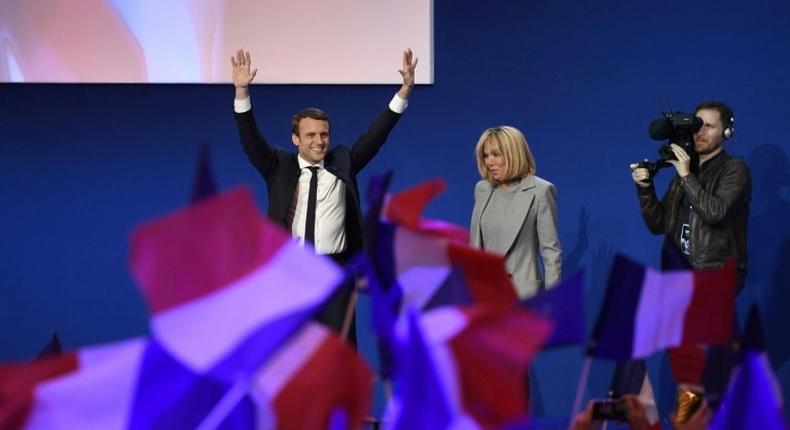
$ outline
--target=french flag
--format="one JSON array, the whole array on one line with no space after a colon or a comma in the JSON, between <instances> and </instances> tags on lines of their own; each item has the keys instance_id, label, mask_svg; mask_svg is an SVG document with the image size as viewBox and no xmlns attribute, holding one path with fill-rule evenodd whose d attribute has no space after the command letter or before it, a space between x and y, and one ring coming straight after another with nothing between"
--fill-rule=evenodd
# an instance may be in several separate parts
<instances>
[{"instance_id":1,"label":"french flag","mask_svg":"<svg viewBox=\"0 0 790 430\"><path fill-rule=\"evenodd\" d=\"M370 411L374 376L370 367L354 349L327 328L317 323L309 323L285 343L256 373L251 395L259 406L258 428L287 430L292 429L354 429L359 427Z\"/></svg>"},{"instance_id":2,"label":"french flag","mask_svg":"<svg viewBox=\"0 0 790 430\"><path fill-rule=\"evenodd\" d=\"M468 234L465 229L438 221L422 218L422 212L429 202L447 187L442 179L432 180L391 196L386 195L392 174L388 173L371 179L368 192L368 210L366 217L367 254L357 259L357 263L367 275L374 306L374 325L381 341L381 374L388 380L391 376L391 370L398 365L394 352L396 348L393 331L396 323L405 324L406 311L413 308L419 312L450 305L469 305L475 303L484 303L500 306L510 306L517 302L516 292L506 272L504 258L498 255L489 254L467 246Z\"/></svg>"},{"instance_id":3,"label":"french flag","mask_svg":"<svg viewBox=\"0 0 790 430\"><path fill-rule=\"evenodd\" d=\"M527 413L526 378L527 366L531 358L548 338L552 329L550 321L517 307L505 308L480 305L463 308L449 306L430 311L419 317L415 311L410 311L408 329L401 337L399 352L399 365L395 380L396 392L390 403L384 428L400 429L475 428L496 428L523 421Z\"/></svg>"},{"instance_id":4,"label":"french flag","mask_svg":"<svg viewBox=\"0 0 790 430\"><path fill-rule=\"evenodd\" d=\"M371 209L367 216L371 245L369 253L375 271L374 275L386 291L395 286L400 292L400 301L398 314L402 315L407 308L426 309L444 305L479 303L509 305L517 302L517 296L505 269L504 257L487 253L467 246L468 234L465 229L448 223L421 218L422 212L429 202L447 187L442 179L432 180L386 198L385 193L390 176L375 179L370 188L374 191L370 204Z\"/></svg>"},{"instance_id":5,"label":"french flag","mask_svg":"<svg viewBox=\"0 0 790 430\"><path fill-rule=\"evenodd\" d=\"M68 352L56 357L40 359L29 363L7 364L0 366L0 429L100 428L105 429L129 429L132 413L132 402L141 362L149 340L145 338L136 338L120 342Z\"/></svg>"},{"instance_id":6,"label":"french flag","mask_svg":"<svg viewBox=\"0 0 790 430\"><path fill-rule=\"evenodd\" d=\"M265 219L255 205L249 188L239 188L190 206L181 211L141 226L133 233L130 261L132 272L151 310L151 333L174 357L198 371L211 373L228 381L234 380L240 371L252 371L306 320L310 318L343 278L343 271L329 260L311 253L298 245L280 227Z\"/></svg>"},{"instance_id":7,"label":"french flag","mask_svg":"<svg viewBox=\"0 0 790 430\"><path fill-rule=\"evenodd\" d=\"M552 322L554 329L550 338L544 345L544 349L559 347L575 344L583 344L586 336L584 303L584 272L580 269L576 274L562 281L551 288L540 291L535 295L521 302L520 306L536 314L546 318Z\"/></svg>"},{"instance_id":8,"label":"french flag","mask_svg":"<svg viewBox=\"0 0 790 430\"><path fill-rule=\"evenodd\" d=\"M716 430L730 430L747 428L779 430L786 430L790 428L784 416L781 388L772 369L764 347L763 330L757 306L752 304L742 338L739 362L733 371L728 390L709 428Z\"/></svg>"},{"instance_id":9,"label":"french flag","mask_svg":"<svg viewBox=\"0 0 790 430\"><path fill-rule=\"evenodd\" d=\"M662 349L689 344L726 344L730 341L734 309L734 266L731 262L723 268L697 271L659 271L645 267L621 255L617 255L614 260L604 302L588 348L588 355L622 361L638 358L644 358Z\"/></svg>"},{"instance_id":10,"label":"french flag","mask_svg":"<svg viewBox=\"0 0 790 430\"><path fill-rule=\"evenodd\" d=\"M17 381L9 385L4 377L0 382L2 396L17 399L9 410L5 401L0 408L0 416L14 416L12 428L197 428L234 387L251 387L255 371L302 327L334 289L344 275L332 262L303 249L258 211L248 189L238 189L199 202L181 211L141 226L132 235L131 268L151 311L151 336L82 349L55 359L11 367ZM223 427L245 428L254 425L256 405L244 396L217 424Z\"/></svg>"},{"instance_id":11,"label":"french flag","mask_svg":"<svg viewBox=\"0 0 790 430\"><path fill-rule=\"evenodd\" d=\"M461 227L440 220L424 218L422 214L428 204L446 189L446 182L440 178L436 178L427 181L405 190L385 197L382 213L384 218L390 222L425 234L443 237L458 243L468 243L468 231Z\"/></svg>"},{"instance_id":12,"label":"french flag","mask_svg":"<svg viewBox=\"0 0 790 430\"><path fill-rule=\"evenodd\" d=\"M399 314L403 314L407 308L428 309L445 305L480 303L511 305L517 301L517 296L505 269L504 258L452 242L445 238L428 235L405 228L396 228L393 233L392 242L393 262L397 283L402 292L401 308Z\"/></svg>"}]
</instances>

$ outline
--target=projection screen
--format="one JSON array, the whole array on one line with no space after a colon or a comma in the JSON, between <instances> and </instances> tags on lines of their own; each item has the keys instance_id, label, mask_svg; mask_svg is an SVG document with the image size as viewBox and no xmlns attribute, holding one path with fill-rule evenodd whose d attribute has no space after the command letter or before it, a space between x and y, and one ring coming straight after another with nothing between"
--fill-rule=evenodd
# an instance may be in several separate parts
<instances>
[{"instance_id":1,"label":"projection screen","mask_svg":"<svg viewBox=\"0 0 790 430\"><path fill-rule=\"evenodd\" d=\"M230 57L239 47L251 52L254 64L259 70L256 82L278 84L398 84L401 52L410 47L419 59L417 84L433 83L433 39L432 0L157 0L0 0L0 82L117 83L225 83L230 81Z\"/></svg>"}]
</instances>

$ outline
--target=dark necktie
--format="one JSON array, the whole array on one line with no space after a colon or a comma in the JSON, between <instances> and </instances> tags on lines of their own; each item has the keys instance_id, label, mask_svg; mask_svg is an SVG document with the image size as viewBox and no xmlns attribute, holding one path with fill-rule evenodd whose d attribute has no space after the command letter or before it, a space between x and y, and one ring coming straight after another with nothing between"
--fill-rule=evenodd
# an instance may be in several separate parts
<instances>
[{"instance_id":1,"label":"dark necktie","mask_svg":"<svg viewBox=\"0 0 790 430\"><path fill-rule=\"evenodd\" d=\"M315 222L316 212L317 196L318 174L319 167L313 166L307 167L311 172L311 176L308 197L305 231L305 243L313 244L315 241Z\"/></svg>"}]
</instances>

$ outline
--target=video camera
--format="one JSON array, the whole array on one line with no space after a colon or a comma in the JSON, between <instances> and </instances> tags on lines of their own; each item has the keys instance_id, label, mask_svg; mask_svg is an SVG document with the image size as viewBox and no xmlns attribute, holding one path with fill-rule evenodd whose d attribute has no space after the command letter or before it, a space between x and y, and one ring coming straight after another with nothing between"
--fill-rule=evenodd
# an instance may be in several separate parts
<instances>
[{"instance_id":1,"label":"video camera","mask_svg":"<svg viewBox=\"0 0 790 430\"><path fill-rule=\"evenodd\" d=\"M660 158L654 162L646 160L639 163L639 167L647 168L650 172L651 178L660 169L671 165L667 160L675 160L676 158L670 147L671 142L680 146L689 154L691 161L690 165L693 170L698 164L698 155L695 149L693 137L703 125L702 121L699 117L681 112L670 112L662 115L662 117L653 121L650 123L648 132L651 139L661 141L666 140L667 142L660 146L658 150Z\"/></svg>"}]
</instances>

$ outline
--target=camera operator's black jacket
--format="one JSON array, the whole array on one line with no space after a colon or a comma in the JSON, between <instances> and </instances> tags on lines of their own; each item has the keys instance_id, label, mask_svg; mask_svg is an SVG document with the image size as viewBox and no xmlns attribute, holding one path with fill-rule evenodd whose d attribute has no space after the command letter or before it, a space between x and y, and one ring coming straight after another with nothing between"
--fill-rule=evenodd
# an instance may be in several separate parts
<instances>
[{"instance_id":1,"label":"camera operator's black jacket","mask_svg":"<svg viewBox=\"0 0 790 430\"><path fill-rule=\"evenodd\" d=\"M645 188L637 187L641 212L647 226L652 233L668 235L679 247L679 237L680 225L683 221L684 211L681 204L684 193L693 209L690 215L691 236L689 261L695 269L722 267L730 257L734 257L738 273L736 287L742 288L747 264L746 233L752 184L749 167L741 160L737 159L723 151L701 165L699 175L690 174L683 178L675 176L662 200L658 201L653 185Z\"/></svg>"}]
</instances>

